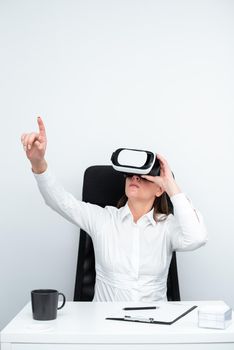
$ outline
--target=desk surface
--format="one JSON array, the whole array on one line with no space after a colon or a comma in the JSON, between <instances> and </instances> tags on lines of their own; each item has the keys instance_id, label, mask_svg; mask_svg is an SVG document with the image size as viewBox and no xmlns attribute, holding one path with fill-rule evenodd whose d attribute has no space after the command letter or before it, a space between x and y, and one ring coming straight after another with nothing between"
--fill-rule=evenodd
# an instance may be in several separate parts
<instances>
[{"instance_id":1,"label":"desk surface","mask_svg":"<svg viewBox=\"0 0 234 350\"><path fill-rule=\"evenodd\" d=\"M22 310L1 332L1 343L51 343L56 344L60 343L73 344L93 344L91 343L102 344L112 343L119 344L149 344L174 343L178 344L187 343L213 343L217 342L224 343L234 343L234 321L226 330L220 330L201 328L198 327L198 309L195 309L184 317L171 325L164 325L127 322L104 320L111 313L116 313L124 307L129 306L140 305L138 303L76 302L67 302L64 308L58 311L58 316L56 320L50 321L36 321L32 319L31 303L28 303ZM222 301L192 301L188 302L180 302L183 304L202 305L207 304L218 303L222 304Z\"/></svg>"}]
</instances>

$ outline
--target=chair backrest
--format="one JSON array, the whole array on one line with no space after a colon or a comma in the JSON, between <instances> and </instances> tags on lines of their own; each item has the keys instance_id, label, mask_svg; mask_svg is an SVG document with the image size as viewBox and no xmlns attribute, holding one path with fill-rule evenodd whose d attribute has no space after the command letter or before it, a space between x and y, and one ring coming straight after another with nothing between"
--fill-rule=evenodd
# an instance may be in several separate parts
<instances>
[{"instance_id":1,"label":"chair backrest","mask_svg":"<svg viewBox=\"0 0 234 350\"><path fill-rule=\"evenodd\" d=\"M107 166L103 165L101 166L92 166L86 169L84 176L83 186L82 201L89 202L104 207L108 205L116 206L118 201L124 193L125 189L125 180L122 174L112 169L112 166ZM91 237L84 231L80 229L80 236L75 286L74 301L92 301L94 296L94 290L96 274L95 271L95 256ZM169 270L167 282L167 297L169 301L180 301L180 296L177 270L176 255L174 251L173 254ZM168 198L169 205L172 206L170 199Z\"/></svg>"}]
</instances>

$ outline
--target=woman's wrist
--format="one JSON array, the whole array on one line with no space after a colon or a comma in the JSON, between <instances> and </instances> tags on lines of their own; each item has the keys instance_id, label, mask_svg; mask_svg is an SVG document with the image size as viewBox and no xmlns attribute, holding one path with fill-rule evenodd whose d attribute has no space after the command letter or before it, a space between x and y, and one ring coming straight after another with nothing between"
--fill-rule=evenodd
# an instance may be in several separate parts
<instances>
[{"instance_id":1,"label":"woman's wrist","mask_svg":"<svg viewBox=\"0 0 234 350\"><path fill-rule=\"evenodd\" d=\"M167 182L165 188L165 190L170 198L171 197L174 195L182 192L177 184L174 180L171 180Z\"/></svg>"},{"instance_id":2,"label":"woman's wrist","mask_svg":"<svg viewBox=\"0 0 234 350\"><path fill-rule=\"evenodd\" d=\"M41 174L47 170L47 163L45 159L42 160L42 161L34 163L31 162L32 167L32 171L36 174Z\"/></svg>"}]
</instances>

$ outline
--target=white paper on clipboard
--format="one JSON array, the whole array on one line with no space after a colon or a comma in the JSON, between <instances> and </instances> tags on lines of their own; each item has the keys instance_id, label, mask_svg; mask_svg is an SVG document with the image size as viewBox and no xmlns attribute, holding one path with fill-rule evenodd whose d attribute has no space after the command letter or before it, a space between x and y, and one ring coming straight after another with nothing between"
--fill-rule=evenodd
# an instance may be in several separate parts
<instances>
[{"instance_id":1,"label":"white paper on clipboard","mask_svg":"<svg viewBox=\"0 0 234 350\"><path fill-rule=\"evenodd\" d=\"M157 308L155 309L141 310L121 310L117 313L111 315L107 315L107 319L122 319L126 321L137 320L144 322L150 321L151 322L163 322L170 324L182 315L195 306L194 304L184 304L169 302L164 303L156 304Z\"/></svg>"}]
</instances>

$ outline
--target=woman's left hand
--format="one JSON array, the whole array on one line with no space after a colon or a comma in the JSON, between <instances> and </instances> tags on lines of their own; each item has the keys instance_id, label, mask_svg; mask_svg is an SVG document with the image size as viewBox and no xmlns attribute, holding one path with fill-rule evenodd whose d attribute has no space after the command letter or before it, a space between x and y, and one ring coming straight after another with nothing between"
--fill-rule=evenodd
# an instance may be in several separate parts
<instances>
[{"instance_id":1,"label":"woman's left hand","mask_svg":"<svg viewBox=\"0 0 234 350\"><path fill-rule=\"evenodd\" d=\"M149 181L153 182L159 186L160 186L163 191L167 192L167 193L170 197L176 194L181 192L173 177L171 170L168 163L165 158L164 159L161 155L157 154L157 159L159 160L160 168L160 176L141 175L142 178L144 178Z\"/></svg>"}]
</instances>

